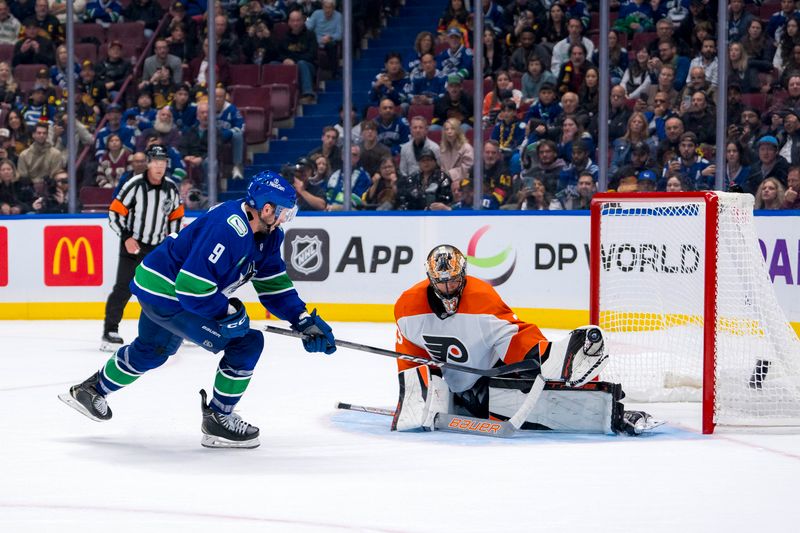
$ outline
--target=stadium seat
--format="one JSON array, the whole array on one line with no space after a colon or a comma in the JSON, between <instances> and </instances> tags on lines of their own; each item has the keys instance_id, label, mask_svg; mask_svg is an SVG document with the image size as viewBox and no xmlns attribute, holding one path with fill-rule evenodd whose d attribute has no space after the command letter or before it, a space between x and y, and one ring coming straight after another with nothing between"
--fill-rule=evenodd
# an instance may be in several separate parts
<instances>
[{"instance_id":1,"label":"stadium seat","mask_svg":"<svg viewBox=\"0 0 800 533\"><path fill-rule=\"evenodd\" d=\"M284 22L280 22L275 24L272 30L271 35L274 41L277 43L281 42L289 31L288 23Z\"/></svg>"},{"instance_id":2,"label":"stadium seat","mask_svg":"<svg viewBox=\"0 0 800 533\"><path fill-rule=\"evenodd\" d=\"M0 61L5 61L11 64L13 57L14 49L14 45L10 44L0 44Z\"/></svg>"},{"instance_id":3,"label":"stadium seat","mask_svg":"<svg viewBox=\"0 0 800 533\"><path fill-rule=\"evenodd\" d=\"M138 46L133 43L127 42L122 42L122 57L131 60L135 62L142 50L143 46ZM103 43L99 48L98 53L98 57L101 61L108 57L108 47L109 43Z\"/></svg>"},{"instance_id":4,"label":"stadium seat","mask_svg":"<svg viewBox=\"0 0 800 533\"><path fill-rule=\"evenodd\" d=\"M379 115L379 108L376 106L371 106L367 108L367 109L365 117L365 120L377 120L377 119Z\"/></svg>"},{"instance_id":5,"label":"stadium seat","mask_svg":"<svg viewBox=\"0 0 800 533\"><path fill-rule=\"evenodd\" d=\"M105 28L95 23L86 23L84 24L74 24L75 37L76 43L87 42L83 39L91 38L95 40L97 44L102 44L108 41Z\"/></svg>"},{"instance_id":6,"label":"stadium seat","mask_svg":"<svg viewBox=\"0 0 800 533\"><path fill-rule=\"evenodd\" d=\"M241 64L234 64L229 67L231 80L233 80L235 84L240 85L258 86L261 85L260 78L261 69L259 65Z\"/></svg>"},{"instance_id":7,"label":"stadium seat","mask_svg":"<svg viewBox=\"0 0 800 533\"><path fill-rule=\"evenodd\" d=\"M449 48L449 43L445 41L446 42L437 42L435 46L435 50L434 50L436 55L440 54L448 48Z\"/></svg>"},{"instance_id":8,"label":"stadium seat","mask_svg":"<svg viewBox=\"0 0 800 533\"><path fill-rule=\"evenodd\" d=\"M279 84L288 86L290 91L290 109L289 116L295 115L299 97L299 80L298 67L295 65L271 64L261 66L261 85L265 86L270 85ZM276 112L272 118L282 120Z\"/></svg>"},{"instance_id":9,"label":"stadium seat","mask_svg":"<svg viewBox=\"0 0 800 533\"><path fill-rule=\"evenodd\" d=\"M247 106L239 108L245 120L245 140L247 144L256 144L263 143L271 136L272 128L271 114L270 110L259 107L254 107Z\"/></svg>"},{"instance_id":10,"label":"stadium seat","mask_svg":"<svg viewBox=\"0 0 800 533\"><path fill-rule=\"evenodd\" d=\"M407 116L409 120L416 116L421 116L425 118L429 125L433 117L434 105L411 104L408 109Z\"/></svg>"},{"instance_id":11,"label":"stadium seat","mask_svg":"<svg viewBox=\"0 0 800 533\"><path fill-rule=\"evenodd\" d=\"M442 134L442 130L432 130L428 132L427 138L429 138L429 139L437 144L441 144Z\"/></svg>"},{"instance_id":12,"label":"stadium seat","mask_svg":"<svg viewBox=\"0 0 800 533\"><path fill-rule=\"evenodd\" d=\"M759 13L759 18L765 21L768 21L772 15L780 10L780 4L772 3L773 4L764 4L760 6Z\"/></svg>"},{"instance_id":13,"label":"stadium seat","mask_svg":"<svg viewBox=\"0 0 800 533\"><path fill-rule=\"evenodd\" d=\"M232 102L237 108L248 107L256 107L267 110L270 109L271 88L267 86L253 87L249 86L237 85L229 87Z\"/></svg>"},{"instance_id":14,"label":"stadium seat","mask_svg":"<svg viewBox=\"0 0 800 533\"><path fill-rule=\"evenodd\" d=\"M114 189L110 188L83 186L79 192L79 199L82 206L82 212L106 212L112 200Z\"/></svg>"},{"instance_id":15,"label":"stadium seat","mask_svg":"<svg viewBox=\"0 0 800 533\"><path fill-rule=\"evenodd\" d=\"M290 118L294 115L292 103L292 90L290 86L286 84L272 84L268 86L271 90L271 95L270 106L272 113L272 117L277 120L284 120Z\"/></svg>"},{"instance_id":16,"label":"stadium seat","mask_svg":"<svg viewBox=\"0 0 800 533\"><path fill-rule=\"evenodd\" d=\"M746 106L755 108L760 114L766 111L768 102L768 95L761 93L751 93L749 94L742 94L741 97L742 104Z\"/></svg>"},{"instance_id":17,"label":"stadium seat","mask_svg":"<svg viewBox=\"0 0 800 533\"><path fill-rule=\"evenodd\" d=\"M646 47L652 42L657 39L657 32L642 32L634 34L631 44L631 49L634 51L638 50L642 47Z\"/></svg>"},{"instance_id":18,"label":"stadium seat","mask_svg":"<svg viewBox=\"0 0 800 533\"><path fill-rule=\"evenodd\" d=\"M107 41L118 40L124 43L129 43L138 49L144 46L145 42L144 33L144 22L133 22L115 23L110 25L107 31Z\"/></svg>"},{"instance_id":19,"label":"stadium seat","mask_svg":"<svg viewBox=\"0 0 800 533\"><path fill-rule=\"evenodd\" d=\"M84 60L89 60L93 63L96 63L98 56L98 51L96 46L92 43L76 43L74 47L75 58L78 63L80 63Z\"/></svg>"},{"instance_id":20,"label":"stadium seat","mask_svg":"<svg viewBox=\"0 0 800 533\"><path fill-rule=\"evenodd\" d=\"M13 70L13 74L15 79L18 83L21 91L25 93L29 92L34 87L37 72L41 69L47 69L49 70L47 66L43 64L32 64L28 65L17 65Z\"/></svg>"},{"instance_id":21,"label":"stadium seat","mask_svg":"<svg viewBox=\"0 0 800 533\"><path fill-rule=\"evenodd\" d=\"M464 92L468 94L473 94L475 81L470 79L471 80L464 80L462 86ZM489 78L484 78L483 83L483 94L485 95L492 91L493 87L493 81Z\"/></svg>"}]
</instances>

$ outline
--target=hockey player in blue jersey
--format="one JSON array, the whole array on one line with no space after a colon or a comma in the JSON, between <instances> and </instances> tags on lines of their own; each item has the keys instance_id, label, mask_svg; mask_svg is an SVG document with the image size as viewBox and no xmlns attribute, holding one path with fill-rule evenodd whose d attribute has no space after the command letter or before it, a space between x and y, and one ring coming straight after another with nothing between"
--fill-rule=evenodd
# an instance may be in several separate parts
<instances>
[{"instance_id":1,"label":"hockey player in blue jersey","mask_svg":"<svg viewBox=\"0 0 800 533\"><path fill-rule=\"evenodd\" d=\"M280 252L284 234L280 225L291 220L296 212L296 193L289 183L276 173L266 171L255 176L249 185L246 198L223 203L200 217L180 232L169 237L147 256L137 269L130 288L142 306L138 336L132 344L123 346L92 376L58 398L94 421L110 420L112 414L106 400L108 394L131 384L147 371L162 365L186 339L213 353L223 352L215 377L212 401L207 405L205 391L201 390L203 415L201 444L207 447L230 447L253 448L259 445L259 429L241 419L233 410L246 389L264 345L262 332L249 328L249 320L244 304L230 294L248 281L252 282L262 304L274 315L291 323L293 329L304 333L303 345L307 351L333 353L336 348L332 329L315 311L308 313L286 272Z\"/></svg>"}]
</instances>

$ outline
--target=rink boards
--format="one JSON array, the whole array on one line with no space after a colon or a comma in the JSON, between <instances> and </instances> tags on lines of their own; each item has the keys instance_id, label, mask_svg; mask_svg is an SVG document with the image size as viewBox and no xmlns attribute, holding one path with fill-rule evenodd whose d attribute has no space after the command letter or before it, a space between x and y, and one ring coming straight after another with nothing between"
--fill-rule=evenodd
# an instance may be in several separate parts
<instances>
[{"instance_id":1,"label":"rink boards","mask_svg":"<svg viewBox=\"0 0 800 533\"><path fill-rule=\"evenodd\" d=\"M299 216L287 227L283 252L289 274L302 297L332 321L393 321L392 305L402 291L424 278L423 259L435 244L450 243L460 248L469 258L468 273L490 282L522 319L531 320L544 327L569 328L588 322L589 272L589 212L524 213L512 212L492 214L429 213L424 215L382 214L336 214ZM49 319L102 318L105 300L115 280L119 241L102 215L7 217L0 221L0 319ZM800 321L800 215L796 212L759 213L756 217L757 232L778 300L796 330ZM265 316L251 287L239 290L253 317ZM134 301L126 310L126 316L135 317L139 311ZM665 271L663 275L683 275ZM638 268L635 263L623 267Z\"/></svg>"}]
</instances>

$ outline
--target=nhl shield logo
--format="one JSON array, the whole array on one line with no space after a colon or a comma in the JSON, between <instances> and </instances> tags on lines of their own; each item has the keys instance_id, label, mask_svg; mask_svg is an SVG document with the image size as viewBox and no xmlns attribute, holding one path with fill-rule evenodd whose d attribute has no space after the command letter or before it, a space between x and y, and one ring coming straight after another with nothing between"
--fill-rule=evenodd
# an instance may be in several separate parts
<instances>
[{"instance_id":1,"label":"nhl shield logo","mask_svg":"<svg viewBox=\"0 0 800 533\"><path fill-rule=\"evenodd\" d=\"M287 265L287 272L292 280L301 281L323 281L328 277L329 269L328 265L329 235L323 230L309 230L289 229L284 242L284 256L288 258Z\"/></svg>"},{"instance_id":2,"label":"nhl shield logo","mask_svg":"<svg viewBox=\"0 0 800 533\"><path fill-rule=\"evenodd\" d=\"M291 241L292 251L291 261L294 269L303 274L308 275L317 271L322 265L322 244L320 240L317 236L310 237L302 236L297 236Z\"/></svg>"}]
</instances>

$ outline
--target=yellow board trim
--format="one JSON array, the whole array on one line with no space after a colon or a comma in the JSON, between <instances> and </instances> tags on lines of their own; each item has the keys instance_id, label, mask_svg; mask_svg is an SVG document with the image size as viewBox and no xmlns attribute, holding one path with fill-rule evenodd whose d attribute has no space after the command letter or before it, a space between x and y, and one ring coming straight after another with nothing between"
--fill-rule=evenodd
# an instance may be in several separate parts
<instances>
[{"instance_id":1,"label":"yellow board trim","mask_svg":"<svg viewBox=\"0 0 800 533\"><path fill-rule=\"evenodd\" d=\"M83 319L103 320L105 311L105 302L83 302L75 303L53 302L25 302L23 303L0 303L0 320L50 320ZM393 304L308 303L308 310L315 309L328 321L355 322L393 322ZM518 308L514 310L522 321L536 324L541 328L564 329L572 329L589 323L589 310L573 310L538 308ZM257 302L245 303L249 316L254 320L261 320L267 317L263 307ZM130 302L126 307L123 317L129 319L138 318L141 309L138 303ZM800 323L794 322L790 324L800 337Z\"/></svg>"}]
</instances>

